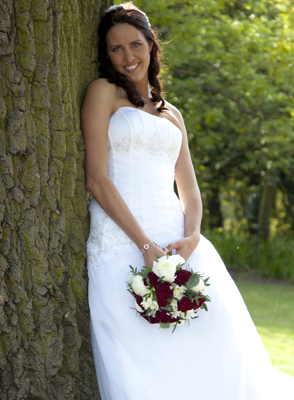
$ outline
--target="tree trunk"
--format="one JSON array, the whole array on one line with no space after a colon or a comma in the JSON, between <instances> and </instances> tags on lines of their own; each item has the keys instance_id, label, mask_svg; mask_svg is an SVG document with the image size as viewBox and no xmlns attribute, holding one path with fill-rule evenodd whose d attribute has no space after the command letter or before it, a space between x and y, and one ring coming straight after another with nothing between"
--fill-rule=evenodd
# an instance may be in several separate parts
<instances>
[{"instance_id":1,"label":"tree trunk","mask_svg":"<svg viewBox=\"0 0 294 400\"><path fill-rule=\"evenodd\" d=\"M223 219L221 209L221 204L219 196L219 188L215 186L211 188L211 193L208 200L209 218L209 228L212 229L216 228L224 226L223 225Z\"/></svg>"},{"instance_id":2,"label":"tree trunk","mask_svg":"<svg viewBox=\"0 0 294 400\"><path fill-rule=\"evenodd\" d=\"M270 232L270 219L274 205L275 201L277 186L277 171L273 170L268 175L266 181L265 181L261 191L261 195L259 207L258 218L258 230L259 236L263 239L268 239Z\"/></svg>"},{"instance_id":3,"label":"tree trunk","mask_svg":"<svg viewBox=\"0 0 294 400\"><path fill-rule=\"evenodd\" d=\"M84 182L84 150L79 118L79 111L85 89L88 83L97 77L97 29L100 15L111 1L73 0L1 0L0 9L0 172L0 382L0 400L45 399L99 399L91 348L89 329L89 314L87 302L86 242L88 232L87 193Z\"/></svg>"}]
</instances>

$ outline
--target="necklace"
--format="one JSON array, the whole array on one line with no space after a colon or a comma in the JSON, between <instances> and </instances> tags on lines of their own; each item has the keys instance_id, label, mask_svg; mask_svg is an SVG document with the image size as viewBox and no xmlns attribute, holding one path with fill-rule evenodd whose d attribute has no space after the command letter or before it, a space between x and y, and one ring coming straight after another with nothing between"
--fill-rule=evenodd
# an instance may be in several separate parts
<instances>
[{"instance_id":1,"label":"necklace","mask_svg":"<svg viewBox=\"0 0 294 400\"><path fill-rule=\"evenodd\" d=\"M145 104L148 104L149 100L149 96L146 98L142 97L144 101Z\"/></svg>"},{"instance_id":2,"label":"necklace","mask_svg":"<svg viewBox=\"0 0 294 400\"><path fill-rule=\"evenodd\" d=\"M142 95L142 98L145 104L148 104L150 97L151 93L151 89L149 83L148 82L147 92L148 94L147 98L144 98Z\"/></svg>"}]
</instances>

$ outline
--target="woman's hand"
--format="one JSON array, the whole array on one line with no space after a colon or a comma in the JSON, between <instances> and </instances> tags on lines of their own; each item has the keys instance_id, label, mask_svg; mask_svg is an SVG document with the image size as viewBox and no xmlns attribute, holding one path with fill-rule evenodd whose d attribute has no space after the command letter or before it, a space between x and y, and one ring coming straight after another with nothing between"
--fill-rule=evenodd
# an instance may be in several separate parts
<instances>
[{"instance_id":1,"label":"woman's hand","mask_svg":"<svg viewBox=\"0 0 294 400\"><path fill-rule=\"evenodd\" d=\"M146 266L152 269L153 267L153 262L158 260L156 256L161 257L166 255L165 251L164 251L158 246L154 244L149 245L149 249L145 251L144 258L145 266Z\"/></svg>"},{"instance_id":2,"label":"woman's hand","mask_svg":"<svg viewBox=\"0 0 294 400\"><path fill-rule=\"evenodd\" d=\"M196 248L200 240L200 235L194 235L192 236L186 237L168 245L166 249L165 249L167 254L168 253L175 249L177 250L177 254L178 254L186 260L189 258L192 253Z\"/></svg>"}]
</instances>

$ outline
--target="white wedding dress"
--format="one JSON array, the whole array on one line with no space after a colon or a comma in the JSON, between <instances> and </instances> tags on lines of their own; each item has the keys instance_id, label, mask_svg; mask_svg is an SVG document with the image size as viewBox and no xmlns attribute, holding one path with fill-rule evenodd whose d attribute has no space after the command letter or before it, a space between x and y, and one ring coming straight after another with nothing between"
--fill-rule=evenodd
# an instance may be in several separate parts
<instances>
[{"instance_id":1,"label":"white wedding dress","mask_svg":"<svg viewBox=\"0 0 294 400\"><path fill-rule=\"evenodd\" d=\"M89 206L91 217L91 232L87 243L92 345L100 392L102 400L268 400L275 399L294 400L294 378L280 372L273 368L241 296L218 254L210 242L202 236L198 246L187 262L195 272L199 272L210 278L209 294L211 298L207 312L200 310L198 319L180 326L172 333L172 328L166 330L150 324L134 311L134 299L126 289L126 278L130 270L129 265L141 269L144 262L143 257L137 247L107 215L93 198ZM163 247L184 236L184 219L180 203L173 190L174 170L181 144L181 132L174 124L165 118L152 115L133 107L121 107L111 116L109 127L109 149L108 174L126 203L149 238Z\"/></svg>"}]
</instances>

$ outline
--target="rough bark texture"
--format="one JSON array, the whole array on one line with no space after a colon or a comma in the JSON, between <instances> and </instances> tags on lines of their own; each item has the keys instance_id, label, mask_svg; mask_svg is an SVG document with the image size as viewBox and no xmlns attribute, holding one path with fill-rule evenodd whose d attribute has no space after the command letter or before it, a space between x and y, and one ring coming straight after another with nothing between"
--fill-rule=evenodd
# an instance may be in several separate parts
<instances>
[{"instance_id":1,"label":"rough bark texture","mask_svg":"<svg viewBox=\"0 0 294 400\"><path fill-rule=\"evenodd\" d=\"M97 28L101 12L109 5L110 1L91 0L1 0L0 9L0 178L0 394L0 400L29 399L99 399L90 343L85 244L88 232L87 193L84 182L84 150L79 120L79 111L85 89L88 83L97 77Z\"/></svg>"}]
</instances>

